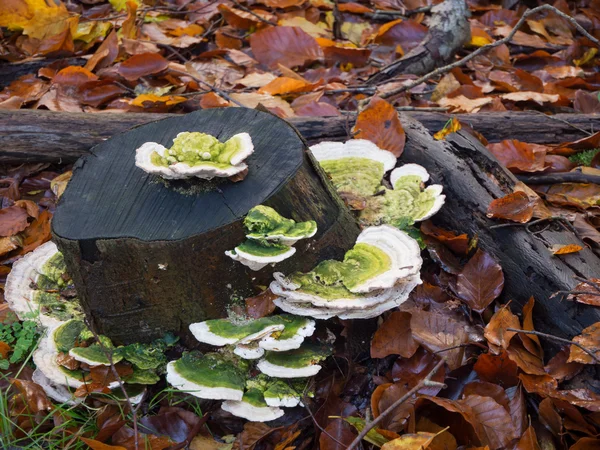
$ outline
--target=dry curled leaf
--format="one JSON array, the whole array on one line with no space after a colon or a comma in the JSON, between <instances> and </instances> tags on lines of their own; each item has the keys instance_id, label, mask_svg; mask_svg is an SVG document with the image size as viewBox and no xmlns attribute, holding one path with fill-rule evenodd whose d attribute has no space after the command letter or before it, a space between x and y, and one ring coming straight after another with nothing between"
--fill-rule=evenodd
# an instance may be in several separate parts
<instances>
[{"instance_id":1,"label":"dry curled leaf","mask_svg":"<svg viewBox=\"0 0 600 450\"><path fill-rule=\"evenodd\" d=\"M479 249L463 268L462 272L458 274L456 286L456 294L463 300L474 310L478 312L482 312L501 294L504 284L504 275L501 266L487 253Z\"/></svg>"},{"instance_id":2,"label":"dry curled leaf","mask_svg":"<svg viewBox=\"0 0 600 450\"><path fill-rule=\"evenodd\" d=\"M503 197L493 200L488 207L487 213L487 217L492 218L509 220L520 223L526 223L531 220L536 202L528 197L527 193L521 192L514 192Z\"/></svg>"},{"instance_id":3,"label":"dry curled leaf","mask_svg":"<svg viewBox=\"0 0 600 450\"><path fill-rule=\"evenodd\" d=\"M357 134L353 137L357 139L366 139L374 143L381 148L392 152L396 157L400 157L404 149L406 138L404 130L400 122L397 111L390 103L378 97L373 97L366 108L360 112L353 130Z\"/></svg>"}]
</instances>

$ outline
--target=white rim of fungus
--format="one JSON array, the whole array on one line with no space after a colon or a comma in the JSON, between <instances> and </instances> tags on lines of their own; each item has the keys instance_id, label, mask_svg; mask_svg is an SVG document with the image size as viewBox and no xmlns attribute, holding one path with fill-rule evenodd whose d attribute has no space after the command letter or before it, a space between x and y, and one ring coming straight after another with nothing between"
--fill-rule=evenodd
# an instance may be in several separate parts
<instances>
[{"instance_id":1,"label":"white rim of fungus","mask_svg":"<svg viewBox=\"0 0 600 450\"><path fill-rule=\"evenodd\" d=\"M284 351L293 350L299 348L303 342L305 338L311 336L314 332L316 327L314 320L307 319L307 323L296 331L295 335L288 339L277 339L271 336L268 336L262 339L258 344L262 349L272 351Z\"/></svg>"},{"instance_id":2,"label":"white rim of fungus","mask_svg":"<svg viewBox=\"0 0 600 450\"><path fill-rule=\"evenodd\" d=\"M235 253L232 251L226 251L225 254L232 259L241 263L254 271L260 270L269 264L275 264L289 258L295 254L296 250L294 247L290 247L287 251L281 254L272 256L258 256L239 250L239 247L235 247Z\"/></svg>"},{"instance_id":3,"label":"white rim of fungus","mask_svg":"<svg viewBox=\"0 0 600 450\"><path fill-rule=\"evenodd\" d=\"M246 402L242 401L226 401L222 403L221 408L235 416L256 422L265 422L274 420L284 415L284 411L277 407L265 406L267 407L257 407Z\"/></svg>"},{"instance_id":4,"label":"white rim of fungus","mask_svg":"<svg viewBox=\"0 0 600 450\"><path fill-rule=\"evenodd\" d=\"M273 302L279 308L288 313L301 316L308 316L320 320L326 320L336 316L340 311L331 309L314 307L311 303L291 303L281 296L273 300Z\"/></svg>"},{"instance_id":5,"label":"white rim of fungus","mask_svg":"<svg viewBox=\"0 0 600 450\"><path fill-rule=\"evenodd\" d=\"M91 366L111 366L110 362L101 362L89 359L83 356L79 355L75 352L74 351L77 347L70 350L69 351L69 356L80 362L85 363Z\"/></svg>"},{"instance_id":6,"label":"white rim of fungus","mask_svg":"<svg viewBox=\"0 0 600 450\"><path fill-rule=\"evenodd\" d=\"M276 365L264 359L258 362L257 367L263 374L276 378L303 378L313 376L317 374L323 366L316 364L298 368L292 368Z\"/></svg>"},{"instance_id":7,"label":"white rim of fungus","mask_svg":"<svg viewBox=\"0 0 600 450\"><path fill-rule=\"evenodd\" d=\"M169 169L177 176L174 178L188 178L193 177L210 180L215 177L229 177L237 174L247 169L247 165L243 163L225 168L220 168L209 165L198 164L200 165L191 166L186 163L179 162L169 166Z\"/></svg>"},{"instance_id":8,"label":"white rim of fungus","mask_svg":"<svg viewBox=\"0 0 600 450\"><path fill-rule=\"evenodd\" d=\"M75 397L73 393L64 385L58 384L53 382L37 367L32 374L32 380L41 387L48 396L59 403L64 403L70 405L75 405L81 403L84 399Z\"/></svg>"},{"instance_id":9,"label":"white rim of fungus","mask_svg":"<svg viewBox=\"0 0 600 450\"><path fill-rule=\"evenodd\" d=\"M287 236L283 235L271 235L267 236L247 234L246 237L254 240L263 239L270 242L275 242L290 246L291 247L300 240L304 239L311 238L318 232L317 227L310 234L294 237Z\"/></svg>"},{"instance_id":10,"label":"white rim of fungus","mask_svg":"<svg viewBox=\"0 0 600 450\"><path fill-rule=\"evenodd\" d=\"M298 406L301 402L300 398L296 396L290 395L282 395L284 396L266 397L265 395L264 399L268 406L275 407L287 407L289 408Z\"/></svg>"},{"instance_id":11,"label":"white rim of fungus","mask_svg":"<svg viewBox=\"0 0 600 450\"><path fill-rule=\"evenodd\" d=\"M414 175L419 177L424 184L429 180L430 176L425 168L417 164L410 163L396 168L391 172L390 177L390 183L394 187L399 178L406 176Z\"/></svg>"},{"instance_id":12,"label":"white rim of fungus","mask_svg":"<svg viewBox=\"0 0 600 450\"><path fill-rule=\"evenodd\" d=\"M442 207L444 205L446 196L444 195L440 195L442 191L443 187L440 185L432 185L425 189L425 192L429 190L433 191L432 193L435 197L434 203L430 210L423 216L415 219L415 221L423 221L428 219L437 213Z\"/></svg>"},{"instance_id":13,"label":"white rim of fungus","mask_svg":"<svg viewBox=\"0 0 600 450\"><path fill-rule=\"evenodd\" d=\"M156 151L162 158L167 150L163 145L155 142L146 142L136 150L135 165L139 168L148 173L155 174L167 179L173 179L180 178L171 170L171 166L167 167L153 164L151 160L151 155Z\"/></svg>"},{"instance_id":14,"label":"white rim of fungus","mask_svg":"<svg viewBox=\"0 0 600 450\"><path fill-rule=\"evenodd\" d=\"M192 334L197 341L208 344L216 346L221 346L228 345L236 343L239 340L235 338L229 338L223 337L211 332L207 322L200 322L198 323L193 323L189 325L189 329Z\"/></svg>"},{"instance_id":15,"label":"white rim of fungus","mask_svg":"<svg viewBox=\"0 0 600 450\"><path fill-rule=\"evenodd\" d=\"M223 400L230 400L241 401L243 394L243 389L238 390L233 388L219 387L209 387L200 385L183 378L176 370L175 365L175 361L172 361L167 364L167 373L166 378L168 383L179 390L187 392L191 395L204 399ZM216 372L214 376L219 376Z\"/></svg>"},{"instance_id":16,"label":"white rim of fungus","mask_svg":"<svg viewBox=\"0 0 600 450\"><path fill-rule=\"evenodd\" d=\"M68 375L60 369L60 367L56 360L58 353L54 340L53 333L58 327L47 329L46 334L39 342L37 349L33 353L32 358L36 366L44 375L51 382L57 385L61 385L76 388L84 385L84 382Z\"/></svg>"},{"instance_id":17,"label":"white rim of fungus","mask_svg":"<svg viewBox=\"0 0 600 450\"><path fill-rule=\"evenodd\" d=\"M348 140L344 143L327 141L311 146L310 150L317 161L336 160L347 158L364 158L374 160L382 163L384 167L384 172L388 172L395 167L397 160L395 156L390 152L382 149L370 141L362 139Z\"/></svg>"},{"instance_id":18,"label":"white rim of fungus","mask_svg":"<svg viewBox=\"0 0 600 450\"><path fill-rule=\"evenodd\" d=\"M266 351L258 346L250 346L241 344L243 345L238 345L234 348L233 352L237 355L244 359L252 360L257 359L263 356Z\"/></svg>"},{"instance_id":19,"label":"white rim of fungus","mask_svg":"<svg viewBox=\"0 0 600 450\"><path fill-rule=\"evenodd\" d=\"M254 152L254 147L250 134L243 132L245 133L240 133L233 136L224 143L227 143L236 139L242 148L242 150L237 152L230 160L230 165L236 166L243 162L244 160Z\"/></svg>"},{"instance_id":20,"label":"white rim of fungus","mask_svg":"<svg viewBox=\"0 0 600 450\"><path fill-rule=\"evenodd\" d=\"M371 245L377 247L388 255L391 261L391 267L385 272L369 279L357 286L353 287L350 291L356 293L368 293L376 290L392 288L399 280L413 275L419 273L422 263L421 252L417 241L404 232L394 227L387 225L378 226L365 228L358 237L356 243L361 243Z\"/></svg>"}]
</instances>

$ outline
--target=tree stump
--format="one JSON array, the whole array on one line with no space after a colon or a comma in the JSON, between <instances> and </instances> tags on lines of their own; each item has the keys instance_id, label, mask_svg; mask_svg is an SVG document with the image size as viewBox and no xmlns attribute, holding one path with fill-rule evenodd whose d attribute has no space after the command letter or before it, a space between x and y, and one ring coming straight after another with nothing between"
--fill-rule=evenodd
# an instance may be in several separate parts
<instances>
[{"instance_id":1,"label":"tree stump","mask_svg":"<svg viewBox=\"0 0 600 450\"><path fill-rule=\"evenodd\" d=\"M59 203L52 223L54 239L62 252L87 316L98 332L107 335L117 343L146 342L170 332L177 332L189 345L188 324L226 316L228 307L237 300L254 295L269 284L273 271L291 272L295 270L308 271L322 259L339 258L353 245L359 231L358 226L327 180L326 176L308 153L305 142L291 125L271 114L243 108L228 108L201 111L140 126L99 144L76 163L71 180ZM236 183L226 180L164 181L137 168L134 163L135 149L147 141L154 141L169 147L174 137L181 131L198 131L211 134L223 141L237 133L249 132L256 150L246 161L250 171L244 180ZM312 238L298 242L296 255L282 262L255 272L224 255L245 239L243 218L250 209L259 204L271 206L283 216L297 221L316 220L319 232Z\"/></svg>"}]
</instances>

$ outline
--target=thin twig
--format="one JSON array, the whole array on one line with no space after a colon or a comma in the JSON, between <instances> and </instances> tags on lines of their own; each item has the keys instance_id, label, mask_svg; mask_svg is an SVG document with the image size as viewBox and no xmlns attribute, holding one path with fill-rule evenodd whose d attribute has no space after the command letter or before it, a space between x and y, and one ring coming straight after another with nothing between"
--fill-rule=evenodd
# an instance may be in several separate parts
<instances>
[{"instance_id":1,"label":"thin twig","mask_svg":"<svg viewBox=\"0 0 600 450\"><path fill-rule=\"evenodd\" d=\"M595 355L596 354L584 346L578 343L573 341L537 331L523 330L511 328L507 328L506 330L509 331L526 334L530 334L546 338L560 342L567 343L576 346L589 355L598 363L600 363L600 358Z\"/></svg>"},{"instance_id":2,"label":"thin twig","mask_svg":"<svg viewBox=\"0 0 600 450\"><path fill-rule=\"evenodd\" d=\"M255 17L260 21L267 24L274 26L277 26L277 23L268 20L262 17L250 9L240 4L240 3L235 0L231 0L234 5L240 9L250 14Z\"/></svg>"},{"instance_id":3,"label":"thin twig","mask_svg":"<svg viewBox=\"0 0 600 450\"><path fill-rule=\"evenodd\" d=\"M400 405L417 393L423 386L441 386L445 387L445 384L433 381L430 380L445 363L445 358L442 358L435 366L424 379L423 379L414 387L399 399L393 403L376 418L370 422L365 424L363 429L347 448L347 450L351 450L359 446L362 440L368 433L372 429L377 425Z\"/></svg>"},{"instance_id":4,"label":"thin twig","mask_svg":"<svg viewBox=\"0 0 600 450\"><path fill-rule=\"evenodd\" d=\"M510 227L515 227L524 226L529 232L532 226L545 221L560 220L565 220L564 218L556 216L558 217L549 217L545 218L537 219L533 221L524 223L517 222L513 222L493 225L487 228L492 229L496 229Z\"/></svg>"},{"instance_id":5,"label":"thin twig","mask_svg":"<svg viewBox=\"0 0 600 450\"><path fill-rule=\"evenodd\" d=\"M574 276L574 280L575 278L576 280L589 285L593 287L600 293L600 284L597 283L593 281L578 276Z\"/></svg>"},{"instance_id":6,"label":"thin twig","mask_svg":"<svg viewBox=\"0 0 600 450\"><path fill-rule=\"evenodd\" d=\"M345 444L339 441L328 432L318 423L306 401L306 397L302 398L302 402L304 405L309 414L312 419L314 424L321 432L325 434L331 439L338 444L343 448Z\"/></svg>"},{"instance_id":7,"label":"thin twig","mask_svg":"<svg viewBox=\"0 0 600 450\"><path fill-rule=\"evenodd\" d=\"M199 75L195 69L188 63L186 63L186 68L190 71L196 72L197 75L192 75L191 73L170 68L170 72L176 73L190 77L199 83L205 86L223 98L241 107L244 107L244 105L232 98L226 93L220 89L215 86L200 79Z\"/></svg>"},{"instance_id":8,"label":"thin twig","mask_svg":"<svg viewBox=\"0 0 600 450\"><path fill-rule=\"evenodd\" d=\"M134 407L128 394L124 386L124 383L119 374L115 366L111 352L106 348L90 322L86 320L86 324L104 354L109 362L111 371L113 375L118 382L121 390L124 396L129 409L132 413L133 428L134 436L134 450L139 450L138 434L137 411L141 403L140 401L136 407Z\"/></svg>"},{"instance_id":9,"label":"thin twig","mask_svg":"<svg viewBox=\"0 0 600 450\"><path fill-rule=\"evenodd\" d=\"M549 119L561 122L589 136L591 136L593 133L590 132L573 124L572 124L566 120L559 118L555 116L546 114L542 111L534 110L528 110L526 111L531 112L542 115Z\"/></svg>"},{"instance_id":10,"label":"thin twig","mask_svg":"<svg viewBox=\"0 0 600 450\"><path fill-rule=\"evenodd\" d=\"M459 60L445 66L440 67L413 81L396 89L381 94L381 98L388 98L407 91L436 76L444 74L455 68L463 66L468 62L478 56L492 49L509 42L520 28L530 16L542 11L551 11L564 18L576 27L578 31L594 43L600 47L600 41L589 33L573 18L554 7L547 4L526 11L519 20L507 36L499 40L479 48Z\"/></svg>"}]
</instances>

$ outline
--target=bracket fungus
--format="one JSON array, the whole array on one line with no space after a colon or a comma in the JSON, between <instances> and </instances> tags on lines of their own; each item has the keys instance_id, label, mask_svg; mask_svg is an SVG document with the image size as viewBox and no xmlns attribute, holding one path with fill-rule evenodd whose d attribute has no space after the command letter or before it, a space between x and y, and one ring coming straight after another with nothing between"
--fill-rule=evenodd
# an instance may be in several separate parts
<instances>
[{"instance_id":1,"label":"bracket fungus","mask_svg":"<svg viewBox=\"0 0 600 450\"><path fill-rule=\"evenodd\" d=\"M262 373L268 376L276 378L302 378L314 376L323 368L317 363L327 358L331 354L328 349L318 345L312 344L304 344L297 349L281 352L266 352L265 357L258 362L257 367Z\"/></svg>"},{"instance_id":2,"label":"bracket fungus","mask_svg":"<svg viewBox=\"0 0 600 450\"><path fill-rule=\"evenodd\" d=\"M368 227L361 232L354 247L346 253L343 262L332 260L321 261L310 273L295 273L287 277L280 273L275 274L269 289L279 297L274 301L277 306L290 313L324 319L336 316L343 318L371 318L402 303L420 282L419 272L422 264L418 243L406 233L389 225L375 227Z\"/></svg>"},{"instance_id":3,"label":"bracket fungus","mask_svg":"<svg viewBox=\"0 0 600 450\"><path fill-rule=\"evenodd\" d=\"M83 313L77 299L73 298L72 282L66 274L66 268L63 256L53 242L47 242L14 263L6 281L4 296L12 311L22 320L33 313L39 315L40 322L45 326L55 326L66 320L77 317L82 317Z\"/></svg>"},{"instance_id":4,"label":"bracket fungus","mask_svg":"<svg viewBox=\"0 0 600 450\"><path fill-rule=\"evenodd\" d=\"M254 152L254 147L249 133L240 133L223 142L208 134L197 132L181 132L173 140L173 145L168 149L159 143L151 142L146 142L136 150L136 166L149 173L155 174L167 179L184 179L193 177L210 180L215 177L230 177L246 170L247 166L243 161Z\"/></svg>"},{"instance_id":5,"label":"bracket fungus","mask_svg":"<svg viewBox=\"0 0 600 450\"><path fill-rule=\"evenodd\" d=\"M255 272L270 264L274 265L294 255L297 250L292 246L299 240L312 237L317 233L317 225L315 221L298 222L283 217L273 208L262 205L258 205L250 210L244 220L244 225L247 230L247 240L233 249L224 253L234 260L240 262Z\"/></svg>"},{"instance_id":6,"label":"bracket fungus","mask_svg":"<svg viewBox=\"0 0 600 450\"><path fill-rule=\"evenodd\" d=\"M362 197L376 194L381 186L381 181L386 173L394 168L396 164L396 158L391 152L381 149L369 140L357 139L343 143L337 142L322 142L310 147L311 152L324 170L331 178L334 186L339 193L348 193Z\"/></svg>"},{"instance_id":7,"label":"bracket fungus","mask_svg":"<svg viewBox=\"0 0 600 450\"><path fill-rule=\"evenodd\" d=\"M263 393L256 389L250 389L244 393L241 401L226 401L221 404L222 409L234 415L251 421L264 422L274 420L284 415L284 411L278 407L269 406L266 402Z\"/></svg>"}]
</instances>

